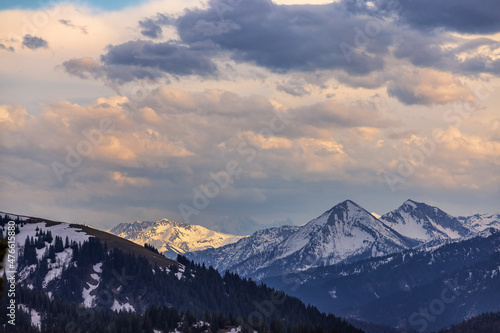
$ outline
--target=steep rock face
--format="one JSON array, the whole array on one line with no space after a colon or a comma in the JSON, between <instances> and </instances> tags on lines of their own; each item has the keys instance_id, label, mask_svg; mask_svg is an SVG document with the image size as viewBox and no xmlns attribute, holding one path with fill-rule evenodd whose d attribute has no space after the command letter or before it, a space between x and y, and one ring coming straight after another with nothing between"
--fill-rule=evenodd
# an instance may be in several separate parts
<instances>
[{"instance_id":1,"label":"steep rock face","mask_svg":"<svg viewBox=\"0 0 500 333\"><path fill-rule=\"evenodd\" d=\"M425 243L431 241L456 239L470 235L472 232L466 225L457 218L446 213L438 208L411 200L407 200L397 209L381 216L379 219L402 235L415 240L421 243Z\"/></svg>"},{"instance_id":2,"label":"steep rock face","mask_svg":"<svg viewBox=\"0 0 500 333\"><path fill-rule=\"evenodd\" d=\"M174 258L179 254L191 251L203 250L209 248L216 248L236 242L243 237L226 234L218 232L196 225L192 225L180 222L171 221L166 219L155 221L148 221L129 223L121 223L109 231L116 235L132 241L140 245L147 243L151 244L167 257Z\"/></svg>"}]
</instances>

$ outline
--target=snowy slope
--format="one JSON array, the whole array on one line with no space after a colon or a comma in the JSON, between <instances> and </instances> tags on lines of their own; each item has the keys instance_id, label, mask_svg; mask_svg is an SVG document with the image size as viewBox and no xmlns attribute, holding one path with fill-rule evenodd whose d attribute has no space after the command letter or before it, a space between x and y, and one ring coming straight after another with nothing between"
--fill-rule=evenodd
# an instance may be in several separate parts
<instances>
[{"instance_id":1,"label":"snowy slope","mask_svg":"<svg viewBox=\"0 0 500 333\"><path fill-rule=\"evenodd\" d=\"M222 271L228 269L237 264L245 261L254 256L264 253L270 253L278 244L282 242L299 229L299 227L293 226L283 226L260 230L249 236L241 239L237 242L229 245L217 248L200 251L186 253L185 255L196 262L203 262L208 266L212 266Z\"/></svg>"},{"instance_id":2,"label":"snowy slope","mask_svg":"<svg viewBox=\"0 0 500 333\"><path fill-rule=\"evenodd\" d=\"M233 270L244 276L250 276L257 279L265 275L299 271L323 265L328 265L344 261L364 258L396 252L417 244L400 235L358 205L348 200L337 205L317 218L300 227L285 227L262 230L237 243L219 249L188 253L188 257L215 267L222 271L226 269Z\"/></svg>"},{"instance_id":3,"label":"snowy slope","mask_svg":"<svg viewBox=\"0 0 500 333\"><path fill-rule=\"evenodd\" d=\"M421 243L438 240L444 240L457 239L471 234L471 230L458 219L446 213L438 208L411 200L407 200L397 209L381 216L379 219L402 235L415 240Z\"/></svg>"},{"instance_id":4,"label":"snowy slope","mask_svg":"<svg viewBox=\"0 0 500 333\"><path fill-rule=\"evenodd\" d=\"M280 254L277 259L289 256L294 253L300 253L304 255L313 256L320 262L316 264L332 264L367 251L373 256L385 254L410 247L410 243L364 209L352 201L348 200L337 205L316 219L311 221L279 246Z\"/></svg>"},{"instance_id":5,"label":"snowy slope","mask_svg":"<svg viewBox=\"0 0 500 333\"><path fill-rule=\"evenodd\" d=\"M465 217L460 216L458 219L471 229L477 231L482 231L488 228L494 228L500 230L500 212L495 214L476 214L471 216Z\"/></svg>"},{"instance_id":6,"label":"snowy slope","mask_svg":"<svg viewBox=\"0 0 500 333\"><path fill-rule=\"evenodd\" d=\"M36 234L36 230L51 231L53 237L60 236L65 240L67 236L70 241L73 240L79 243L88 240L90 236L82 231L82 229L70 227L70 225L65 223L57 223L37 222L35 223L24 223L19 229L20 232L15 236L17 253L18 254L23 250L25 241L27 237L34 238ZM71 260L72 255L71 253L71 249L67 249L63 252L57 254L56 262L51 264L52 269L45 278L46 283L59 276L62 271L62 267L68 264ZM44 254L48 247L37 250L37 258L40 259ZM7 230L3 230L3 233L6 234ZM0 274L3 274L3 270L0 270ZM28 220L24 217L23 221ZM47 247L50 244L46 243Z\"/></svg>"},{"instance_id":7,"label":"snowy slope","mask_svg":"<svg viewBox=\"0 0 500 333\"><path fill-rule=\"evenodd\" d=\"M28 217L15 225L19 231L15 236L17 266L14 270L9 267L9 275L11 270L17 273L17 281L22 285L30 289L36 289L44 291L51 297L70 283L73 297L81 296L83 300L83 306L90 308L97 306L99 288L116 288L116 283L112 284L108 279L107 284L102 285L103 273L103 262L92 264L87 268L87 263L76 262L76 251L82 251L81 243L97 238L103 244L110 249L118 249L124 251L129 251L145 258L152 264L158 263L158 269L169 271L167 267L177 264L180 270L181 265L122 238L89 227ZM134 306L120 299L118 290L109 294L110 308L116 311L134 311ZM36 255L31 262L23 255L27 253L25 246L28 237L37 246L34 248ZM115 272L111 272L113 281L121 281L125 287L126 278L122 270L122 276ZM76 279L69 281L63 277L74 273L75 268L82 269L78 273L82 280ZM6 235L9 224L5 223L3 227L0 223L0 231ZM63 248L57 248L56 240L58 236L62 238ZM38 240L46 240L40 244ZM64 245L68 238L68 246ZM74 242L81 244L79 248ZM14 218L18 216L8 214ZM48 237L49 231L52 237ZM4 275L2 269L0 275ZM110 273L108 268L108 278ZM99 253L103 253L102 249Z\"/></svg>"},{"instance_id":8,"label":"snowy slope","mask_svg":"<svg viewBox=\"0 0 500 333\"><path fill-rule=\"evenodd\" d=\"M243 237L213 231L198 225L194 225L162 219L157 221L148 221L129 223L121 223L109 231L118 236L132 241L137 244L142 245L148 243L157 248L159 252L170 258L174 258L179 254L191 251L203 250L209 248L216 248L236 242Z\"/></svg>"}]
</instances>

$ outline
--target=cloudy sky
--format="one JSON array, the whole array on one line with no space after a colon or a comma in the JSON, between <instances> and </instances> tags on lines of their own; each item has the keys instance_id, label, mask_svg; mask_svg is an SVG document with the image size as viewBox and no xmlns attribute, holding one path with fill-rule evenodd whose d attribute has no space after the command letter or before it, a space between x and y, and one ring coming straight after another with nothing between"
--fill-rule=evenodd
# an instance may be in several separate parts
<instances>
[{"instance_id":1,"label":"cloudy sky","mask_svg":"<svg viewBox=\"0 0 500 333\"><path fill-rule=\"evenodd\" d=\"M166 218L200 224L211 223L229 216L249 216L264 224L291 219L298 225L308 221L347 198L380 215L397 207L408 198L436 205L455 216L500 211L500 4L494 0L379 0L369 1L245 0L41 1L19 0L0 3L0 210L110 228L120 222Z\"/></svg>"}]
</instances>

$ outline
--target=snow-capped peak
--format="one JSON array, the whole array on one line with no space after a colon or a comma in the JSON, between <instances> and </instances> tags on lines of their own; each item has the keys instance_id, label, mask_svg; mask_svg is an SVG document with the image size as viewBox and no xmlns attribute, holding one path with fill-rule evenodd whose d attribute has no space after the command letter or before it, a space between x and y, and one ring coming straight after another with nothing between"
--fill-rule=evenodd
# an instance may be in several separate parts
<instances>
[{"instance_id":1,"label":"snow-capped peak","mask_svg":"<svg viewBox=\"0 0 500 333\"><path fill-rule=\"evenodd\" d=\"M236 242L243 237L217 232L198 225L193 225L181 222L172 221L166 218L155 221L148 221L129 223L122 223L111 229L110 232L116 235L132 241L140 245L147 243L151 244L167 257L174 258L179 254L191 251L195 251L210 248L215 248Z\"/></svg>"},{"instance_id":2,"label":"snow-capped peak","mask_svg":"<svg viewBox=\"0 0 500 333\"><path fill-rule=\"evenodd\" d=\"M275 260L286 260L290 262L290 267L294 266L298 269L315 266L332 264L356 257L369 257L394 252L408 247L407 240L377 219L363 208L351 200L347 200L338 204L317 218L306 224L277 247Z\"/></svg>"},{"instance_id":3,"label":"snow-capped peak","mask_svg":"<svg viewBox=\"0 0 500 333\"><path fill-rule=\"evenodd\" d=\"M457 239L468 235L472 231L456 218L448 214L436 207L432 206L412 200L406 200L399 208L386 214L382 215L380 219L386 224L404 236L418 241L422 243L435 240Z\"/></svg>"},{"instance_id":4,"label":"snow-capped peak","mask_svg":"<svg viewBox=\"0 0 500 333\"><path fill-rule=\"evenodd\" d=\"M403 206L407 206L408 207L411 209L417 209L417 203L414 201L410 199L406 200L403 204Z\"/></svg>"}]
</instances>

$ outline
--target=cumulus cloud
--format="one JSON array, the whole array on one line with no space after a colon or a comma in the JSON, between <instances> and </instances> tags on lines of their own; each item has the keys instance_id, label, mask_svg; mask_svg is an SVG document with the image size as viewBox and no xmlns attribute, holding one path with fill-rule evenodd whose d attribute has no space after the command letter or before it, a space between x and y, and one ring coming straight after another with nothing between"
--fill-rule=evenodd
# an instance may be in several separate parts
<instances>
[{"instance_id":1,"label":"cumulus cloud","mask_svg":"<svg viewBox=\"0 0 500 333\"><path fill-rule=\"evenodd\" d=\"M318 128L329 128L340 127L344 128L361 127L374 127L385 128L394 126L398 124L396 121L386 118L379 113L375 104L368 102L359 101L350 105L342 104L333 100L320 103L310 106L297 108L291 111L301 125L305 128L309 125Z\"/></svg>"},{"instance_id":2,"label":"cumulus cloud","mask_svg":"<svg viewBox=\"0 0 500 333\"><path fill-rule=\"evenodd\" d=\"M491 158L500 158L500 142L494 139L486 137L464 133L458 128L451 126L444 130L440 131L437 135L437 139L449 150L457 152L459 151L463 153L465 158L480 158L484 159Z\"/></svg>"},{"instance_id":3,"label":"cumulus cloud","mask_svg":"<svg viewBox=\"0 0 500 333\"><path fill-rule=\"evenodd\" d=\"M138 23L142 35L155 40L162 38L163 27L168 26L176 29L178 39L161 42L139 39L109 46L99 60L100 69L94 69L95 75L90 75L83 64L70 64L81 69L68 69L71 74L86 72L85 77L105 78L121 84L138 79L155 79L159 77L196 75L202 77L230 79L235 75L230 69L218 68L216 63L229 56L236 63L262 67L280 75L295 75L293 79L280 78L275 85L276 90L297 97L302 97L312 94L300 77L327 72L341 84L369 89L375 89L391 82L393 77L387 74L398 61L404 60L419 68L429 68L458 75L469 75L476 76L482 73L500 74L500 58L494 55L500 50L500 43L492 38L465 38L447 30L435 29L429 32L416 24L407 24L413 17L420 17L419 10L426 7L405 1L395 7L393 2L384 0L375 2L369 6L365 2L348 0L320 5L279 5L266 0L247 0L228 5L222 0L213 0L205 7L186 10L176 18L168 13L158 13L154 16L142 19ZM420 99L407 90L395 93L408 102L418 103ZM466 9L449 12L459 22ZM451 3L444 1L431 7L446 8ZM456 8L469 8L463 1ZM75 25L67 19L65 25Z\"/></svg>"},{"instance_id":4,"label":"cumulus cloud","mask_svg":"<svg viewBox=\"0 0 500 333\"><path fill-rule=\"evenodd\" d=\"M82 79L86 79L93 78L98 79L103 77L105 73L103 66L93 59L89 57L85 57L81 58L75 58L65 61L62 65L65 71L70 74L78 77Z\"/></svg>"},{"instance_id":5,"label":"cumulus cloud","mask_svg":"<svg viewBox=\"0 0 500 333\"><path fill-rule=\"evenodd\" d=\"M451 74L449 73L426 69L407 71L394 78L387 88L389 95L393 96L403 103L408 105L419 104L444 104L454 102L458 102L475 103L475 97L471 89L463 84Z\"/></svg>"},{"instance_id":6,"label":"cumulus cloud","mask_svg":"<svg viewBox=\"0 0 500 333\"><path fill-rule=\"evenodd\" d=\"M201 75L214 75L216 71L216 66L209 58L209 54L213 52L211 43L197 43L193 44L188 47L169 42L161 43L154 43L149 41L137 40L114 46L110 46L107 53L101 57L102 61L107 65L124 65L137 66L145 68L158 68L164 72L176 75L190 75L194 74Z\"/></svg>"},{"instance_id":7,"label":"cumulus cloud","mask_svg":"<svg viewBox=\"0 0 500 333\"><path fill-rule=\"evenodd\" d=\"M29 35L31 34L26 34L23 38L23 40L22 45L32 50L35 50L41 48L48 48L48 44L47 41L40 37Z\"/></svg>"},{"instance_id":8,"label":"cumulus cloud","mask_svg":"<svg viewBox=\"0 0 500 333\"><path fill-rule=\"evenodd\" d=\"M106 54L101 56L100 62L89 57L75 58L65 61L62 65L66 72L84 79L92 78L96 79L105 78L118 83L124 83L139 79L146 79L153 80L169 74L176 76L198 75L203 76L217 76L217 67L210 57L212 50L211 45L204 43L200 43L189 47L170 42L156 43L150 41L136 40L113 46L109 46Z\"/></svg>"},{"instance_id":9,"label":"cumulus cloud","mask_svg":"<svg viewBox=\"0 0 500 333\"><path fill-rule=\"evenodd\" d=\"M343 41L354 45L357 27L364 27L370 19L367 15L349 16L342 4L335 3L315 6L293 6L277 5L269 1L263 0L241 1L235 6L227 6L220 0L210 1L210 8L190 10L176 20L175 25L182 41L188 44L210 40L222 49L231 52L234 60L254 63L276 72L284 72L292 70L311 71L326 69L342 69L353 75L365 74L383 68L384 62L382 57L388 50L390 38L386 31L381 31L377 43L371 42L350 55L348 60L340 46ZM222 18L220 8L224 8Z\"/></svg>"},{"instance_id":10,"label":"cumulus cloud","mask_svg":"<svg viewBox=\"0 0 500 333\"><path fill-rule=\"evenodd\" d=\"M153 18L147 18L143 20L139 21L139 26L141 29L141 34L144 36L149 37L154 39L162 37L162 31L163 33L162 26L167 25L171 23L172 19L164 14L159 13Z\"/></svg>"}]
</instances>

